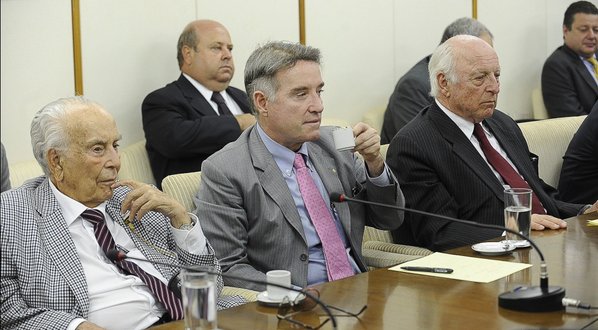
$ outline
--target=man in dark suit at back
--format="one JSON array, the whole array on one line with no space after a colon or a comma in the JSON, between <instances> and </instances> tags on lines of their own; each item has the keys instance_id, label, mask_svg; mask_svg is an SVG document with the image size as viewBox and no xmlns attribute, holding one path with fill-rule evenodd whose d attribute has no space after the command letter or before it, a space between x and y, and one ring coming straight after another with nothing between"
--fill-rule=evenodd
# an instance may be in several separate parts
<instances>
[{"instance_id":1,"label":"man in dark suit at back","mask_svg":"<svg viewBox=\"0 0 598 330\"><path fill-rule=\"evenodd\" d=\"M251 112L246 93L229 85L234 73L234 64L232 54L233 45L227 29L220 23L209 20L197 20L188 24L180 35L177 47L177 59L182 73L177 80L149 94L142 103L142 116L148 154L156 182L159 188L163 178L171 174L199 171L202 163L205 159L228 143L237 139L243 130L255 123L255 119Z\"/></svg>"},{"instance_id":2,"label":"man in dark suit at back","mask_svg":"<svg viewBox=\"0 0 598 330\"><path fill-rule=\"evenodd\" d=\"M563 34L564 44L555 50L546 61L543 68L541 80L543 99L550 117L574 116L588 114L598 99L598 63L596 59L596 53L598 49L598 10L595 5L587 1L578 1L570 5L565 12L563 26Z\"/></svg>"},{"instance_id":3,"label":"man in dark suit at back","mask_svg":"<svg viewBox=\"0 0 598 330\"><path fill-rule=\"evenodd\" d=\"M386 110L384 116L384 120L381 135L381 143L385 144L389 143L396 133L420 112L424 108L433 102L433 97L430 96L430 84L428 70L428 65L431 55L428 55L417 63L404 75L398 81L394 91L391 96ZM493 35L483 24L473 18L463 17L456 20L447 26L444 30L440 44L454 36L463 34L477 36L493 45Z\"/></svg>"},{"instance_id":4,"label":"man in dark suit at back","mask_svg":"<svg viewBox=\"0 0 598 330\"><path fill-rule=\"evenodd\" d=\"M432 94L436 99L430 106L424 109L393 138L388 149L387 163L397 177L404 192L407 207L487 224L504 226L504 208L503 195L505 187L531 188L534 193L531 228L535 230L565 228L567 223L560 219L598 208L598 202L593 205L572 204L553 199L555 189L545 184L538 176L531 162L529 149L517 124L507 115L495 109L499 88L500 65L495 50L481 39L472 36L460 35L450 39L438 47L432 55L429 68ZM458 223L436 220L406 212L404 224L392 235L398 243L421 246L434 250L444 250L481 241L500 236L501 231L476 228Z\"/></svg>"}]
</instances>

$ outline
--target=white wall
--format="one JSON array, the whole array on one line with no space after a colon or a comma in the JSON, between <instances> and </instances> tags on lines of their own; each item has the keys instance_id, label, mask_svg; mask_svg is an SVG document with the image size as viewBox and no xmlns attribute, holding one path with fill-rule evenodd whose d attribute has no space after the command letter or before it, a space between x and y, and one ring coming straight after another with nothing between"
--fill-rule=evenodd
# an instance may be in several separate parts
<instances>
[{"instance_id":1,"label":"white wall","mask_svg":"<svg viewBox=\"0 0 598 330\"><path fill-rule=\"evenodd\" d=\"M146 94L176 79L179 73L176 61L176 41L180 32L189 21L199 18L213 18L227 26L233 39L236 70L232 85L243 89L243 72L246 59L258 43L279 39L299 41L298 2L291 0L217 0L85 0L81 2L81 20L84 90L86 96L103 104L116 118L123 137L123 147L143 138L140 105ZM323 57L325 118L341 118L355 124L368 109L385 107L396 82L409 68L435 48L445 26L458 17L471 16L471 0L341 0L311 1L306 2L306 43L322 49ZM32 116L40 107L60 97L74 95L70 0L1 0L1 137L11 163L32 158L28 131ZM478 17L493 33L502 68L501 89L498 107L518 119L531 117L531 90L538 85L543 60L562 42L561 26L564 9L573 1L515 0L478 0Z\"/></svg>"}]
</instances>

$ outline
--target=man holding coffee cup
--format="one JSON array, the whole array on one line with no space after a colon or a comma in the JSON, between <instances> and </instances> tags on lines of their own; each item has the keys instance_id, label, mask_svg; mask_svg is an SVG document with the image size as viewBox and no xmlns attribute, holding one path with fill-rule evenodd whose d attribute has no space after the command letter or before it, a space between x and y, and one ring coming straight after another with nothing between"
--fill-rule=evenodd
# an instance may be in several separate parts
<instances>
[{"instance_id":1,"label":"man holding coffee cup","mask_svg":"<svg viewBox=\"0 0 598 330\"><path fill-rule=\"evenodd\" d=\"M365 225L387 230L398 228L402 222L402 212L357 204L332 204L328 196L332 192L343 193L348 196L402 206L404 202L402 192L380 153L380 138L374 129L360 122L352 128L355 145L353 149L362 156L358 157L350 150L338 151L333 142L332 127L319 128L323 107L321 96L324 84L320 70L320 53L318 49L287 42L271 42L257 49L248 60L245 72L246 89L257 117L257 124L242 133L239 139L208 158L202 165L202 180L196 201L204 232L213 245L225 274L262 280L266 280L266 272L275 269L290 270L292 284L301 287L331 280L339 279L367 270L361 254L362 239ZM264 291L264 286L225 278L225 284Z\"/></svg>"},{"instance_id":2,"label":"man holding coffee cup","mask_svg":"<svg viewBox=\"0 0 598 330\"><path fill-rule=\"evenodd\" d=\"M504 226L504 188L525 188L533 190L531 205L531 229L537 230L566 228L566 222L561 219L596 209L597 203L592 206L568 203L553 199L556 190L543 182L535 171L530 157L530 153L522 133L515 121L504 113L495 109L500 88L499 77L501 72L497 54L489 44L477 37L461 35L449 39L437 48L430 59L429 68L432 96L436 99L399 132L390 143L387 155L388 163L397 176L406 196L407 204L416 209L483 223ZM408 214L400 231L392 233L398 243L422 246L436 251L479 242L500 236L501 231L477 228L453 222L433 220L414 214Z\"/></svg>"}]
</instances>

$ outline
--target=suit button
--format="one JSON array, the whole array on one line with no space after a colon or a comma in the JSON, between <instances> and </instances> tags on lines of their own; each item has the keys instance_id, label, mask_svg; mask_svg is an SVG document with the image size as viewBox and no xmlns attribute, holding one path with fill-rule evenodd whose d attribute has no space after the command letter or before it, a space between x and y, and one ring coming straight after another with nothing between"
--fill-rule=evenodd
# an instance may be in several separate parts
<instances>
[{"instance_id":1,"label":"suit button","mask_svg":"<svg viewBox=\"0 0 598 330\"><path fill-rule=\"evenodd\" d=\"M300 259L301 261L305 261L308 260L308 256L305 254L301 254Z\"/></svg>"}]
</instances>

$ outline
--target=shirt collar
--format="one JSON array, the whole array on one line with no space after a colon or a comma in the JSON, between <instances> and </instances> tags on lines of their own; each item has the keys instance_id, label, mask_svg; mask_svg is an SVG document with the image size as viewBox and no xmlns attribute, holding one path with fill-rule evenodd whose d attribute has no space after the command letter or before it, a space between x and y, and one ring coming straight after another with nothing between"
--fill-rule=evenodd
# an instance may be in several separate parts
<instances>
[{"instance_id":1,"label":"shirt collar","mask_svg":"<svg viewBox=\"0 0 598 330\"><path fill-rule=\"evenodd\" d=\"M70 226L88 207L73 199L65 195L57 189L50 179L49 181L50 186L51 190L55 197L61 209L63 217L64 217L68 226ZM102 212L106 218L106 213L105 209L106 205L106 201L94 208Z\"/></svg>"},{"instance_id":2,"label":"shirt collar","mask_svg":"<svg viewBox=\"0 0 598 330\"><path fill-rule=\"evenodd\" d=\"M473 136L474 128L474 123L471 122L461 117L454 113L444 106L436 99L435 100L436 103L443 112L454 122L465 135L469 140ZM482 126L486 132L484 125Z\"/></svg>"},{"instance_id":3,"label":"shirt collar","mask_svg":"<svg viewBox=\"0 0 598 330\"><path fill-rule=\"evenodd\" d=\"M183 76L199 91L206 100L211 101L212 95L214 92L195 80L191 77L185 73L182 73ZM226 94L226 90L221 91L220 93L223 97L224 98Z\"/></svg>"}]
</instances>

